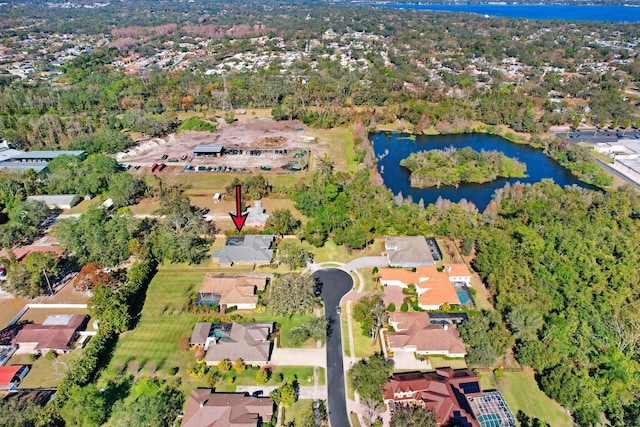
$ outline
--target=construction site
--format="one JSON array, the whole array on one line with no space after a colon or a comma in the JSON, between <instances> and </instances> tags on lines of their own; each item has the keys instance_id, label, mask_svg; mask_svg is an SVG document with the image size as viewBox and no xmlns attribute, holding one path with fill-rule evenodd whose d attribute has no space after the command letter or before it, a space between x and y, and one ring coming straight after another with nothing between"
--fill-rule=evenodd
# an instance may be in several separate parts
<instances>
[{"instance_id":1,"label":"construction site","mask_svg":"<svg viewBox=\"0 0 640 427\"><path fill-rule=\"evenodd\" d=\"M299 121L275 121L269 118L256 118L227 124L221 119L215 133L207 132L185 131L162 138L147 138L136 141L135 145L116 155L119 164L128 169L146 169L153 173L174 172L244 172L249 173L257 171L289 172L293 173L307 169L316 146L316 139L309 135L308 129Z\"/></svg>"}]
</instances>

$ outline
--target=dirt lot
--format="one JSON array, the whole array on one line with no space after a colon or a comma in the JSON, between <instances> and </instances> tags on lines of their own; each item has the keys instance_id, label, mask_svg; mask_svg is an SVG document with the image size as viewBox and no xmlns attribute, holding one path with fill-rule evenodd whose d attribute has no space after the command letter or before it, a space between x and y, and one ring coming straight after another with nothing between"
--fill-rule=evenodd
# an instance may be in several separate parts
<instances>
[{"instance_id":1,"label":"dirt lot","mask_svg":"<svg viewBox=\"0 0 640 427\"><path fill-rule=\"evenodd\" d=\"M163 162L162 157L166 156L164 162L168 166L161 173L169 173L184 169L188 165L195 169L199 166L223 167L249 171L268 167L274 171L288 171L293 164L303 167L309 164L311 152L315 150L316 144L308 129L299 121L284 121L276 122L269 118L259 118L255 119L239 121L229 125L219 122L217 133L186 131L176 134L172 134L163 139L155 138L139 141L125 153L119 153L117 157L119 162L147 168L155 163ZM208 157L193 158L193 149L198 145L222 145L227 153L220 158ZM251 150L268 150L258 155L250 155ZM237 150L237 154L232 154L233 150Z\"/></svg>"}]
</instances>

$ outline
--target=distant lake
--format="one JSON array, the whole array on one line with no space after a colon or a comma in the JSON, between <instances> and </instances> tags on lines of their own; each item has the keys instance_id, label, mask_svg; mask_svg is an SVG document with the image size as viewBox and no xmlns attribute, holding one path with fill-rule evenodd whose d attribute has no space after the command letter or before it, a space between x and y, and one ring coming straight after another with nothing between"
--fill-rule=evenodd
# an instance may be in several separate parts
<instances>
[{"instance_id":1,"label":"distant lake","mask_svg":"<svg viewBox=\"0 0 640 427\"><path fill-rule=\"evenodd\" d=\"M370 5L393 8L457 12L462 12L499 17L534 19L551 19L585 21L635 22L640 22L640 7L630 6L606 6L584 5L514 5L492 4L470 4L466 5L456 4L439 5L435 4L406 4L384 3L369 3Z\"/></svg>"},{"instance_id":2,"label":"distant lake","mask_svg":"<svg viewBox=\"0 0 640 427\"><path fill-rule=\"evenodd\" d=\"M375 153L378 158L378 169L385 168L382 175L385 186L395 194L402 192L404 197L411 195L417 204L422 197L424 204L435 203L439 196L457 203L463 198L474 203L480 211L484 210L496 190L502 188L508 182L536 183L548 177L562 187L575 184L587 188L592 188L581 182L566 169L550 158L544 155L542 150L525 145L513 143L499 136L486 134L465 134L432 136L418 135L414 141L406 133L370 133L369 138L373 144ZM422 189L410 187L410 171L400 165L400 161L408 156L413 152L447 148L451 146L457 148L470 147L477 151L486 150L495 150L503 152L506 156L517 159L527 165L527 178L502 179L484 184L460 184L458 188L452 187L430 188ZM386 149L389 153L380 160L379 155L384 155Z\"/></svg>"}]
</instances>

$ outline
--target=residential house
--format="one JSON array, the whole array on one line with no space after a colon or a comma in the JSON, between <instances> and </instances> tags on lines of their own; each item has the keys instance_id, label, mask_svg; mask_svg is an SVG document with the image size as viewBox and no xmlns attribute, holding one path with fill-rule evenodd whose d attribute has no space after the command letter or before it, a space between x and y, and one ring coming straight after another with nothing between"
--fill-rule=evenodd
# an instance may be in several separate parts
<instances>
[{"instance_id":1,"label":"residential house","mask_svg":"<svg viewBox=\"0 0 640 427\"><path fill-rule=\"evenodd\" d=\"M383 394L385 402L393 409L397 405L417 405L433 411L439 425L454 425L464 427L516 427L515 419L499 392L483 392L477 377L473 372L467 369L454 370L450 368L443 368L435 372L425 373L415 372L394 374L384 388Z\"/></svg>"},{"instance_id":2,"label":"residential house","mask_svg":"<svg viewBox=\"0 0 640 427\"><path fill-rule=\"evenodd\" d=\"M270 247L275 239L275 235L248 235L241 237L229 237L222 249L214 251L212 255L213 262L217 262L221 265L226 265L230 266L235 264L246 265L259 265L270 264L273 258L273 251Z\"/></svg>"},{"instance_id":3,"label":"residential house","mask_svg":"<svg viewBox=\"0 0 640 427\"><path fill-rule=\"evenodd\" d=\"M387 236L385 240L385 249L389 261L389 265L393 267L405 267L434 266L435 262L430 248L425 237L421 236Z\"/></svg>"},{"instance_id":4,"label":"residential house","mask_svg":"<svg viewBox=\"0 0 640 427\"><path fill-rule=\"evenodd\" d=\"M208 365L216 365L219 361L227 359L231 361L241 359L248 364L261 366L266 364L271 357L272 344L269 339L273 329L273 323L245 323L215 324L208 322L200 322L195 325L190 344L196 346L202 346L205 351L205 360Z\"/></svg>"},{"instance_id":5,"label":"residential house","mask_svg":"<svg viewBox=\"0 0 640 427\"><path fill-rule=\"evenodd\" d=\"M449 357L464 357L466 353L465 346L455 325L445 324L432 324L428 313L397 313L389 313L389 323L395 331L382 331L389 350L394 353L399 352L407 352L414 353L418 356L429 355L443 355Z\"/></svg>"},{"instance_id":6,"label":"residential house","mask_svg":"<svg viewBox=\"0 0 640 427\"><path fill-rule=\"evenodd\" d=\"M183 418L181 423L181 427L258 427L271 420L274 414L274 401L268 397L255 397L238 393L217 393L210 389L197 389L192 391L187 400Z\"/></svg>"},{"instance_id":7,"label":"residential house","mask_svg":"<svg viewBox=\"0 0 640 427\"><path fill-rule=\"evenodd\" d=\"M258 296L255 292L264 290L269 279L269 275L254 275L230 276L208 273L204 278L197 296L194 302L197 305L221 306L223 308L234 306L238 309L252 309L256 308L258 300Z\"/></svg>"},{"instance_id":8,"label":"residential house","mask_svg":"<svg viewBox=\"0 0 640 427\"><path fill-rule=\"evenodd\" d=\"M16 389L19 384L29 371L29 366L25 365L13 365L11 366L0 366L0 390L11 391Z\"/></svg>"},{"instance_id":9,"label":"residential house","mask_svg":"<svg viewBox=\"0 0 640 427\"><path fill-rule=\"evenodd\" d=\"M462 263L455 264L444 264L444 268L443 270L447 275L450 282L455 283L464 283L466 287L471 287L471 273L468 268L466 264Z\"/></svg>"},{"instance_id":10,"label":"residential house","mask_svg":"<svg viewBox=\"0 0 640 427\"><path fill-rule=\"evenodd\" d=\"M52 350L60 354L68 352L71 348L71 344L78 334L78 330L82 328L86 323L88 316L79 314L73 315L49 315L42 324L27 324L22 327L13 340L13 344L18 346L17 354L33 353L42 354Z\"/></svg>"},{"instance_id":11,"label":"residential house","mask_svg":"<svg viewBox=\"0 0 640 427\"><path fill-rule=\"evenodd\" d=\"M247 216L245 225L251 227L263 228L265 225L269 215L263 207L261 200L254 200L254 206L247 208Z\"/></svg>"},{"instance_id":12,"label":"residential house","mask_svg":"<svg viewBox=\"0 0 640 427\"><path fill-rule=\"evenodd\" d=\"M401 305L405 296L400 292L387 292L387 288L393 286L401 288L407 288L411 285L415 285L418 300L418 304L422 309L429 310L438 310L443 304L458 305L462 304L454 286L445 272L439 272L435 266L418 266L415 272L407 270L395 268L379 268L379 281L385 288L385 293L383 297L386 304L394 303L396 306Z\"/></svg>"}]
</instances>

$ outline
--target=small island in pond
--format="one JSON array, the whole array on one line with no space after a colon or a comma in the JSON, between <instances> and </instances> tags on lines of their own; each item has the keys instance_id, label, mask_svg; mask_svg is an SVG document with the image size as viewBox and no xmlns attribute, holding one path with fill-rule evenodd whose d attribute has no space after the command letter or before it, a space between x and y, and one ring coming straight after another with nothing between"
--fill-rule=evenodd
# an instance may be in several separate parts
<instances>
[{"instance_id":1,"label":"small island in pond","mask_svg":"<svg viewBox=\"0 0 640 427\"><path fill-rule=\"evenodd\" d=\"M410 170L411 174L411 186L415 188L424 188L436 186L452 186L461 183L485 183L501 178L521 178L526 177L526 165L518 160L510 158L498 151L476 151L469 147L458 149L452 147L444 150L432 150L413 153L401 161L400 165Z\"/></svg>"}]
</instances>

